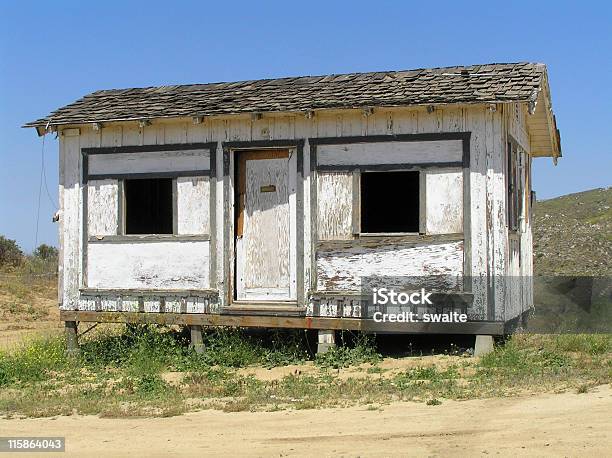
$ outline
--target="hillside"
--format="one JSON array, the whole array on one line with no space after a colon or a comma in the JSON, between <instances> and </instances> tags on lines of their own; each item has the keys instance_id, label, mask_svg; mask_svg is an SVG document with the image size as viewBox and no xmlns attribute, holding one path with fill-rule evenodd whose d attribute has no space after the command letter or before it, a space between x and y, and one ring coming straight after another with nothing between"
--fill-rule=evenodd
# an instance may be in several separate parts
<instances>
[{"instance_id":1,"label":"hillside","mask_svg":"<svg viewBox=\"0 0 612 458\"><path fill-rule=\"evenodd\" d=\"M537 202L534 209L535 218L533 226L534 246L534 269L536 275L585 275L589 276L612 275L612 188L601 188L567 195L552 199Z\"/></svg>"}]
</instances>

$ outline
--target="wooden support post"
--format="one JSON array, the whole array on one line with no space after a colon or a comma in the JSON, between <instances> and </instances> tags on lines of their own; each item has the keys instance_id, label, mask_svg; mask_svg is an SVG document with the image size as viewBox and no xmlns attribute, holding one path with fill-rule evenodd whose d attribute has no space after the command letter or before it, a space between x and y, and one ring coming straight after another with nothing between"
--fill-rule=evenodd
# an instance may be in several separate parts
<instances>
[{"instance_id":1,"label":"wooden support post","mask_svg":"<svg viewBox=\"0 0 612 458\"><path fill-rule=\"evenodd\" d=\"M335 330L318 330L318 340L317 353L321 354L326 352L336 345L335 342Z\"/></svg>"},{"instance_id":2,"label":"wooden support post","mask_svg":"<svg viewBox=\"0 0 612 458\"><path fill-rule=\"evenodd\" d=\"M196 353L200 354L204 353L204 346L202 332L202 326L196 325L190 325L190 337L191 335L190 345L195 351Z\"/></svg>"},{"instance_id":3,"label":"wooden support post","mask_svg":"<svg viewBox=\"0 0 612 458\"><path fill-rule=\"evenodd\" d=\"M77 356L79 353L78 339L77 332L77 321L65 321L66 345L66 354L69 356Z\"/></svg>"},{"instance_id":4,"label":"wooden support post","mask_svg":"<svg viewBox=\"0 0 612 458\"><path fill-rule=\"evenodd\" d=\"M492 352L494 348L494 341L493 336L489 335L475 335L475 340L474 357L483 356Z\"/></svg>"}]
</instances>

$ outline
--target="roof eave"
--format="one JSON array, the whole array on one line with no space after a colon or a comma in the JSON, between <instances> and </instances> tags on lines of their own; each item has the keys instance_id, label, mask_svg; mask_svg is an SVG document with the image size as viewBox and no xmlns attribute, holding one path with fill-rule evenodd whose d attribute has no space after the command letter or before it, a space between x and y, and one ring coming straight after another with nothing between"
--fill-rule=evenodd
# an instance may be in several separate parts
<instances>
[{"instance_id":1,"label":"roof eave","mask_svg":"<svg viewBox=\"0 0 612 458\"><path fill-rule=\"evenodd\" d=\"M267 111L255 110L231 112L227 113L196 113L180 116L174 115L150 117L151 118L135 117L107 118L85 119L77 119L66 121L54 122L52 116L27 123L21 126L23 128L36 128L40 135L40 128L50 129L51 128L55 129L64 126L79 125L99 123L138 122L144 119L151 120L162 120L201 117L214 118L220 118L234 116L247 116L256 113L266 115L292 115L303 114L311 112L321 112L343 110L360 110L366 108L377 108L381 109L390 108L405 108L429 106L466 105L499 104L505 104L519 102L527 102L526 98L517 98L515 99L499 99L450 102L432 101L402 104L368 104L364 105L311 108L296 110L289 110Z\"/></svg>"}]
</instances>

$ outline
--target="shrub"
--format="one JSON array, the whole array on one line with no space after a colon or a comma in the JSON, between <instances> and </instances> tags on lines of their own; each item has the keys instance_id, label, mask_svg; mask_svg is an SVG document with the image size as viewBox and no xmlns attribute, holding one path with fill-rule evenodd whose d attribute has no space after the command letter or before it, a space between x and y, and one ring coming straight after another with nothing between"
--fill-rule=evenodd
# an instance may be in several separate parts
<instances>
[{"instance_id":1,"label":"shrub","mask_svg":"<svg viewBox=\"0 0 612 458\"><path fill-rule=\"evenodd\" d=\"M46 261L50 260L57 259L58 255L58 248L45 244L41 244L33 251L33 256L41 259Z\"/></svg>"},{"instance_id":2,"label":"shrub","mask_svg":"<svg viewBox=\"0 0 612 458\"><path fill-rule=\"evenodd\" d=\"M8 239L3 236L0 236L0 266L6 266L15 267L22 263L23 257L23 253L15 240Z\"/></svg>"}]
</instances>

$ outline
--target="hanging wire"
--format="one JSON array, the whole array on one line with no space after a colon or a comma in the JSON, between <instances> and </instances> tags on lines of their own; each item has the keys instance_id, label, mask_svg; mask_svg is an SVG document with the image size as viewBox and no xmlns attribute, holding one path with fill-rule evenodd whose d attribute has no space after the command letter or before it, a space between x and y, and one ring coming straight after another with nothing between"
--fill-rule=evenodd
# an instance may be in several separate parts
<instances>
[{"instance_id":1,"label":"hanging wire","mask_svg":"<svg viewBox=\"0 0 612 458\"><path fill-rule=\"evenodd\" d=\"M45 158L44 137L43 137L42 158L43 181L47 196L52 207L57 211L59 207L58 203L54 200L49 190L46 173Z\"/></svg>"},{"instance_id":2,"label":"hanging wire","mask_svg":"<svg viewBox=\"0 0 612 458\"><path fill-rule=\"evenodd\" d=\"M44 150L45 140L46 134L44 134L42 140L42 147L41 162L41 166L39 184L38 196L37 203L36 221L35 238L35 242L33 248L35 250L38 246L39 224L40 216L41 199L43 182L44 170Z\"/></svg>"},{"instance_id":3,"label":"hanging wire","mask_svg":"<svg viewBox=\"0 0 612 458\"><path fill-rule=\"evenodd\" d=\"M42 195L43 183L46 193L47 197L53 208L57 211L58 205L51 195L48 186L46 174L45 161L45 145L46 133L42 136L41 159L41 169L40 174L38 196L37 201L36 224L35 238L34 249L38 248L39 227L40 219L41 199Z\"/></svg>"}]
</instances>

